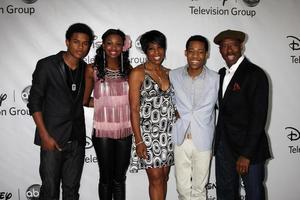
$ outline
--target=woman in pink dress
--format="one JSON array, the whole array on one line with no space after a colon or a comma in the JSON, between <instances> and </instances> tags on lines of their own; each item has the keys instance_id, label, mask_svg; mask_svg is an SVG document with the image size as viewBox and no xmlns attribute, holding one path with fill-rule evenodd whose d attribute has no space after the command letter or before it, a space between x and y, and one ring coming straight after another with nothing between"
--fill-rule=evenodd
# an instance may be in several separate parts
<instances>
[{"instance_id":1,"label":"woman in pink dress","mask_svg":"<svg viewBox=\"0 0 300 200\"><path fill-rule=\"evenodd\" d=\"M85 77L86 81L84 100L84 105L90 107L94 107L93 130L92 139L99 165L100 176L98 190L100 200L125 200L125 186L126 174L129 164L132 139L132 131L130 121L130 113L128 93L128 77L131 67L128 59L129 53L128 49L132 46L129 36L126 36L122 31L114 29L108 29L102 36L102 45L97 49L94 63L87 66ZM94 97L91 97L92 90Z\"/></svg>"}]
</instances>

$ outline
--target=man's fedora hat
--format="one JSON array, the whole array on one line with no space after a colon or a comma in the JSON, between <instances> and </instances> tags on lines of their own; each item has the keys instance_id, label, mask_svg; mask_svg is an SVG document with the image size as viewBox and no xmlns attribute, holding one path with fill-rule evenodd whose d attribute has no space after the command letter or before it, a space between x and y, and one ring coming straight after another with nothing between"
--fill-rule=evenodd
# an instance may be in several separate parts
<instances>
[{"instance_id":1,"label":"man's fedora hat","mask_svg":"<svg viewBox=\"0 0 300 200\"><path fill-rule=\"evenodd\" d=\"M223 40L228 38L231 39L239 40L241 43L244 42L245 38L245 33L240 31L234 30L228 30L230 29L223 31L218 34L214 39L214 43L219 45L222 41Z\"/></svg>"}]
</instances>

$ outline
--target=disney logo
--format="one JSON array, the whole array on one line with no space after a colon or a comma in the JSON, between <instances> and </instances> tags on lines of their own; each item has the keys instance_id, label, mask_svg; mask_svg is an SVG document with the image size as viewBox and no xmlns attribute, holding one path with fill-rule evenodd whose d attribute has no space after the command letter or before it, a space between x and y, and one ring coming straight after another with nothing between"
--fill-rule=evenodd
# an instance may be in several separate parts
<instances>
[{"instance_id":1,"label":"disney logo","mask_svg":"<svg viewBox=\"0 0 300 200\"><path fill-rule=\"evenodd\" d=\"M86 142L85 149L89 149L93 147L92 139L90 137L86 136Z\"/></svg>"},{"instance_id":2,"label":"disney logo","mask_svg":"<svg viewBox=\"0 0 300 200\"><path fill-rule=\"evenodd\" d=\"M3 101L7 98L7 94L3 93L5 94L1 94L0 97L0 106L1 106Z\"/></svg>"},{"instance_id":3,"label":"disney logo","mask_svg":"<svg viewBox=\"0 0 300 200\"><path fill-rule=\"evenodd\" d=\"M11 199L12 195L12 193L8 192L0 192L0 199L5 199L6 200Z\"/></svg>"},{"instance_id":4,"label":"disney logo","mask_svg":"<svg viewBox=\"0 0 300 200\"><path fill-rule=\"evenodd\" d=\"M244 3L249 7L253 7L257 6L260 2L260 0L243 0ZM225 6L225 3L229 1L230 0L215 0L217 1L221 1L223 6ZM241 0L232 0L230 1L235 1L235 3L238 3L238 1L243 1ZM201 0L189 0L192 2L196 2Z\"/></svg>"},{"instance_id":5,"label":"disney logo","mask_svg":"<svg viewBox=\"0 0 300 200\"><path fill-rule=\"evenodd\" d=\"M97 40L102 38L100 37L99 37L96 35L95 34L93 42L91 46L92 48L96 48L96 49L100 47L102 43L102 41L97 41Z\"/></svg>"},{"instance_id":6,"label":"disney logo","mask_svg":"<svg viewBox=\"0 0 300 200\"><path fill-rule=\"evenodd\" d=\"M287 36L287 38L291 38L292 40L292 41L289 45L289 46L294 52L296 50L300 50L300 39L294 36Z\"/></svg>"},{"instance_id":7,"label":"disney logo","mask_svg":"<svg viewBox=\"0 0 300 200\"><path fill-rule=\"evenodd\" d=\"M299 139L300 137L300 133L296 128L290 127L286 127L285 130L289 131L289 134L287 136L290 141L295 141Z\"/></svg>"},{"instance_id":8,"label":"disney logo","mask_svg":"<svg viewBox=\"0 0 300 200\"><path fill-rule=\"evenodd\" d=\"M229 1L227 0L223 0L223 6L225 6L226 1Z\"/></svg>"},{"instance_id":9,"label":"disney logo","mask_svg":"<svg viewBox=\"0 0 300 200\"><path fill-rule=\"evenodd\" d=\"M222 0L223 3L221 4L224 6L226 1L229 1L227 0ZM200 1L198 0L191 0L192 2L196 1Z\"/></svg>"}]
</instances>

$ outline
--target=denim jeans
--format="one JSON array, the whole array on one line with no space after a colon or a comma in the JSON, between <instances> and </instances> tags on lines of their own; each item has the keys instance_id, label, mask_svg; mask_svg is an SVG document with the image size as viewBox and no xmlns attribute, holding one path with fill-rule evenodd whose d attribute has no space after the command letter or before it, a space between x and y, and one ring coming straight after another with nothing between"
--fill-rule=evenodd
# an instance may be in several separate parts
<instances>
[{"instance_id":1,"label":"denim jeans","mask_svg":"<svg viewBox=\"0 0 300 200\"><path fill-rule=\"evenodd\" d=\"M62 151L55 150L53 151L48 151L41 149L40 156L40 176L42 181L42 185L40 191L40 200L59 200L60 189L60 185L62 182L62 200L79 200L79 193L80 181L83 168L85 152L85 147L81 145L76 141L72 141L67 143L62 149Z\"/></svg>"}]
</instances>

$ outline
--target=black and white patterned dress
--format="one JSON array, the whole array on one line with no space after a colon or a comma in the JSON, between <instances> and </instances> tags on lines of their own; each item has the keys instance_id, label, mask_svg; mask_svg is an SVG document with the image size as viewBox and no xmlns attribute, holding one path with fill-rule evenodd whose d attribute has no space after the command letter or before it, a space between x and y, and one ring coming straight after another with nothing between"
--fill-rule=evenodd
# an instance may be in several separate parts
<instances>
[{"instance_id":1,"label":"black and white patterned dress","mask_svg":"<svg viewBox=\"0 0 300 200\"><path fill-rule=\"evenodd\" d=\"M161 90L158 84L146 73L145 78L140 90L140 128L143 140L147 148L148 159L141 159L137 157L135 144L133 141L131 156L129 171L132 172L136 172L140 169L157 168L166 166L170 166L174 164L174 160L173 145L171 137L171 131L175 118L174 103L173 105L172 96L174 95L174 91L172 85L165 91Z\"/></svg>"}]
</instances>

